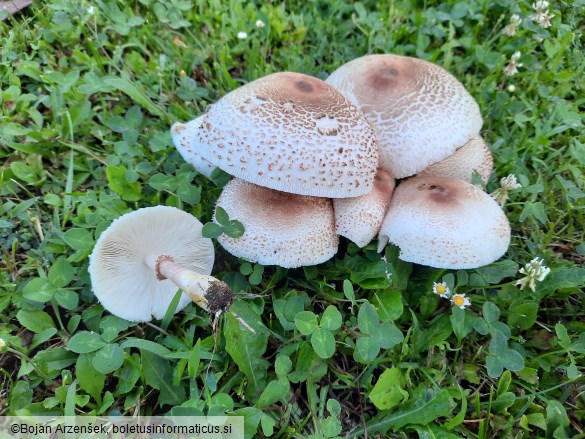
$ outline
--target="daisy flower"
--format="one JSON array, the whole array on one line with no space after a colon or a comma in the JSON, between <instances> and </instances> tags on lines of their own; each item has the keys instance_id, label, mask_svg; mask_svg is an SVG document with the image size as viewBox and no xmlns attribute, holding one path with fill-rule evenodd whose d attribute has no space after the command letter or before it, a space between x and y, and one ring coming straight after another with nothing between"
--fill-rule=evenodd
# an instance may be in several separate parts
<instances>
[{"instance_id":1,"label":"daisy flower","mask_svg":"<svg viewBox=\"0 0 585 439\"><path fill-rule=\"evenodd\" d=\"M453 306L457 306L461 309L464 309L472 304L469 298L464 294L454 294L452 298L451 299Z\"/></svg>"},{"instance_id":2,"label":"daisy flower","mask_svg":"<svg viewBox=\"0 0 585 439\"><path fill-rule=\"evenodd\" d=\"M256 26L256 27L260 28L264 28L265 27L265 23L261 20L257 20L255 24Z\"/></svg>"},{"instance_id":3,"label":"daisy flower","mask_svg":"<svg viewBox=\"0 0 585 439\"><path fill-rule=\"evenodd\" d=\"M445 281L440 283L433 282L433 293L438 295L442 298L446 298L446 299L450 297L450 290Z\"/></svg>"},{"instance_id":4,"label":"daisy flower","mask_svg":"<svg viewBox=\"0 0 585 439\"><path fill-rule=\"evenodd\" d=\"M237 37L238 39L243 40L247 38L248 36L249 35L245 32L241 31L239 33L238 31Z\"/></svg>"}]
</instances>

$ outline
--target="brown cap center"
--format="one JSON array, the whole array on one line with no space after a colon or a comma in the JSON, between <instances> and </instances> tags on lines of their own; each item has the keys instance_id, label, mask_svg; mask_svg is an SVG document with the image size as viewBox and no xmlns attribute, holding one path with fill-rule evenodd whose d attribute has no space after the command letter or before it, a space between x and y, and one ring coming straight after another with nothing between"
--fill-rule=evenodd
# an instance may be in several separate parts
<instances>
[{"instance_id":1,"label":"brown cap center","mask_svg":"<svg viewBox=\"0 0 585 439\"><path fill-rule=\"evenodd\" d=\"M420 191L425 191L428 193L428 197L434 202L441 204L450 205L457 205L457 192L455 189L444 186L439 184L433 183L423 183L416 187Z\"/></svg>"}]
</instances>

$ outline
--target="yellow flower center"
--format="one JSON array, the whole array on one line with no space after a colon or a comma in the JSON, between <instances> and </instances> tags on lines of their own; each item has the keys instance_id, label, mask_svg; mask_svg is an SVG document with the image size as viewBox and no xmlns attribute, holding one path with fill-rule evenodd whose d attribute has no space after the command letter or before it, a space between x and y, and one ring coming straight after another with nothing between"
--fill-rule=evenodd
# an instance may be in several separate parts
<instances>
[{"instance_id":1,"label":"yellow flower center","mask_svg":"<svg viewBox=\"0 0 585 439\"><path fill-rule=\"evenodd\" d=\"M437 294L441 295L445 293L446 291L446 287L443 285L437 285L436 290Z\"/></svg>"},{"instance_id":2,"label":"yellow flower center","mask_svg":"<svg viewBox=\"0 0 585 439\"><path fill-rule=\"evenodd\" d=\"M455 295L453 298L453 301L456 306L461 306L465 304L465 300L463 296L459 295Z\"/></svg>"}]
</instances>

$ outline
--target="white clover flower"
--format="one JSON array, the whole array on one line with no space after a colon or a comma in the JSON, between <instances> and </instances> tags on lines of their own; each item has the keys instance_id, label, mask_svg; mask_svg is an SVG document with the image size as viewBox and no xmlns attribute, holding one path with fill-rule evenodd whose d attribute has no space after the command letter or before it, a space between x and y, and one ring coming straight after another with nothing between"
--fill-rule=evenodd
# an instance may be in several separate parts
<instances>
[{"instance_id":1,"label":"white clover flower","mask_svg":"<svg viewBox=\"0 0 585 439\"><path fill-rule=\"evenodd\" d=\"M500 180L500 184L502 188L509 190L513 190L518 189L522 187L518 182L516 177L514 174L510 174Z\"/></svg>"},{"instance_id":2,"label":"white clover flower","mask_svg":"<svg viewBox=\"0 0 585 439\"><path fill-rule=\"evenodd\" d=\"M93 5L90 5L87 10L87 13L91 15L93 15L95 11L95 9Z\"/></svg>"},{"instance_id":3,"label":"white clover flower","mask_svg":"<svg viewBox=\"0 0 585 439\"><path fill-rule=\"evenodd\" d=\"M509 24L502 30L502 33L509 36L512 36L516 34L516 27L520 24L522 20L518 14L513 14L511 17Z\"/></svg>"},{"instance_id":4,"label":"white clover flower","mask_svg":"<svg viewBox=\"0 0 585 439\"><path fill-rule=\"evenodd\" d=\"M469 298L464 294L454 294L452 298L451 299L453 306L457 306L461 309L464 309L472 304Z\"/></svg>"},{"instance_id":5,"label":"white clover flower","mask_svg":"<svg viewBox=\"0 0 585 439\"><path fill-rule=\"evenodd\" d=\"M534 8L536 12L540 12L545 9L549 7L549 2L545 0L538 0L537 2L532 4L533 10Z\"/></svg>"},{"instance_id":6,"label":"white clover flower","mask_svg":"<svg viewBox=\"0 0 585 439\"><path fill-rule=\"evenodd\" d=\"M264 28L265 27L265 23L261 20L260 19L255 22L256 27L260 28Z\"/></svg>"},{"instance_id":7,"label":"white clover flower","mask_svg":"<svg viewBox=\"0 0 585 439\"><path fill-rule=\"evenodd\" d=\"M539 12L532 15L530 18L543 28L547 28L551 26L552 25L551 21L553 17L554 19L554 14L550 14L549 11L542 11L544 12Z\"/></svg>"},{"instance_id":8,"label":"white clover flower","mask_svg":"<svg viewBox=\"0 0 585 439\"><path fill-rule=\"evenodd\" d=\"M521 55L522 54L518 51L512 55L510 60L507 66L503 68L503 73L508 76L512 76L518 73L518 68L522 66L523 64L517 62Z\"/></svg>"},{"instance_id":9,"label":"white clover flower","mask_svg":"<svg viewBox=\"0 0 585 439\"><path fill-rule=\"evenodd\" d=\"M501 206L504 205L508 199L508 191L502 188L499 188L495 190L489 195Z\"/></svg>"},{"instance_id":10,"label":"white clover flower","mask_svg":"<svg viewBox=\"0 0 585 439\"><path fill-rule=\"evenodd\" d=\"M554 14L550 14L548 10L549 2L542 0L540 0L535 3L534 2L532 6L535 11L535 13L529 17L543 28L547 28L551 26L551 20L554 16Z\"/></svg>"},{"instance_id":11,"label":"white clover flower","mask_svg":"<svg viewBox=\"0 0 585 439\"><path fill-rule=\"evenodd\" d=\"M552 26L551 20L554 18L554 14L551 14L547 11L545 11L540 18L538 22L539 25L543 28L548 28Z\"/></svg>"},{"instance_id":12,"label":"white clover flower","mask_svg":"<svg viewBox=\"0 0 585 439\"><path fill-rule=\"evenodd\" d=\"M243 40L247 38L248 36L249 35L245 32L241 31L239 33L238 31L237 37L238 39Z\"/></svg>"},{"instance_id":13,"label":"white clover flower","mask_svg":"<svg viewBox=\"0 0 585 439\"><path fill-rule=\"evenodd\" d=\"M550 272L550 268L543 265L544 261L543 259L534 258L532 260L519 270L519 273L524 274L526 276L516 282L515 285L519 285L522 291L527 285L534 293L536 291L536 287L535 282L544 280L544 279Z\"/></svg>"},{"instance_id":14,"label":"white clover flower","mask_svg":"<svg viewBox=\"0 0 585 439\"><path fill-rule=\"evenodd\" d=\"M2 338L0 338L0 349L6 346L7 345L6 341Z\"/></svg>"},{"instance_id":15,"label":"white clover flower","mask_svg":"<svg viewBox=\"0 0 585 439\"><path fill-rule=\"evenodd\" d=\"M491 193L490 196L502 207L508 199L509 195L509 191L521 188L521 185L517 181L516 177L513 173L500 180L500 187Z\"/></svg>"},{"instance_id":16,"label":"white clover flower","mask_svg":"<svg viewBox=\"0 0 585 439\"><path fill-rule=\"evenodd\" d=\"M450 296L450 290L446 283L444 282L439 283L433 282L433 293L438 295L442 298L448 299Z\"/></svg>"},{"instance_id":17,"label":"white clover flower","mask_svg":"<svg viewBox=\"0 0 585 439\"><path fill-rule=\"evenodd\" d=\"M516 87L512 84L510 84L507 88L507 90L511 93L513 93L515 91Z\"/></svg>"}]
</instances>

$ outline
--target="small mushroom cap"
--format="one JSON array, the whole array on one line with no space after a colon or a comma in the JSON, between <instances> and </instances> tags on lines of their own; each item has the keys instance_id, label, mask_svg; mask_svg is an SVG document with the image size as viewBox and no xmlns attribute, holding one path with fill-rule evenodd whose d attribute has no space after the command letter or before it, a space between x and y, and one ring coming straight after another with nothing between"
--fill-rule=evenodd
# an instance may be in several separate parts
<instances>
[{"instance_id":1,"label":"small mushroom cap","mask_svg":"<svg viewBox=\"0 0 585 439\"><path fill-rule=\"evenodd\" d=\"M416 175L421 176L435 176L458 179L471 183L473 172L477 171L482 181L487 184L493 168L493 158L490 149L481 136L476 136L459 149L452 155L443 160L428 167Z\"/></svg>"},{"instance_id":2,"label":"small mushroom cap","mask_svg":"<svg viewBox=\"0 0 585 439\"><path fill-rule=\"evenodd\" d=\"M196 142L196 134L200 127L203 118L201 116L185 124L179 123L175 123L171 128L171 135L175 146L185 161L193 166L200 174L204 175L208 178L210 178L212 171L217 167L203 158L199 152L199 146Z\"/></svg>"},{"instance_id":3,"label":"small mushroom cap","mask_svg":"<svg viewBox=\"0 0 585 439\"><path fill-rule=\"evenodd\" d=\"M374 185L372 191L367 194L353 198L333 199L333 203L335 214L336 233L349 239L360 247L367 245L378 233L394 190L395 185L395 181L391 174L384 170L379 168L375 178Z\"/></svg>"},{"instance_id":4,"label":"small mushroom cap","mask_svg":"<svg viewBox=\"0 0 585 439\"><path fill-rule=\"evenodd\" d=\"M231 254L264 265L278 265L285 268L293 268L322 263L334 256L338 247L338 238L335 233L334 214L331 200L323 198L304 196L277 191L252 184L240 179L233 179L225 187L217 202L228 214L230 218L239 220L244 226L245 232L241 238L232 238L224 234L218 238L219 243Z\"/></svg>"},{"instance_id":5,"label":"small mushroom cap","mask_svg":"<svg viewBox=\"0 0 585 439\"><path fill-rule=\"evenodd\" d=\"M335 89L319 79L302 74L285 72L272 74L249 83L231 92L209 107L195 141L202 156L231 175L262 186L282 191L304 195L340 198L363 195L371 190L378 161L378 148L371 128L362 114Z\"/></svg>"},{"instance_id":6,"label":"small mushroom cap","mask_svg":"<svg viewBox=\"0 0 585 439\"><path fill-rule=\"evenodd\" d=\"M362 111L374 130L380 149L380 166L391 171L396 178L403 178L416 174L428 166L453 154L455 150L472 138L478 135L482 125L482 120L477 103L456 78L441 67L420 59L394 55L367 55L343 65L330 75L326 82L334 87Z\"/></svg>"},{"instance_id":7,"label":"small mushroom cap","mask_svg":"<svg viewBox=\"0 0 585 439\"><path fill-rule=\"evenodd\" d=\"M414 177L400 184L395 191L379 234L379 251L388 240L400 247L400 259L407 261L438 268L460 269L475 268L489 264L500 258L508 249L511 232L509 222L499 205L487 194L473 185L464 181L437 177Z\"/></svg>"},{"instance_id":8,"label":"small mushroom cap","mask_svg":"<svg viewBox=\"0 0 585 439\"><path fill-rule=\"evenodd\" d=\"M141 322L163 318L178 288L174 283L167 279L159 280L154 271L146 263L146 259L163 255L171 255L175 262L185 268L201 274L210 275L214 260L214 250L211 240L201 236L202 225L195 217L174 207L158 206L137 210L119 217L101 234L90 257L89 272L94 293L102 305L113 314L127 320ZM192 300L183 293L176 311L183 309Z\"/></svg>"}]
</instances>

